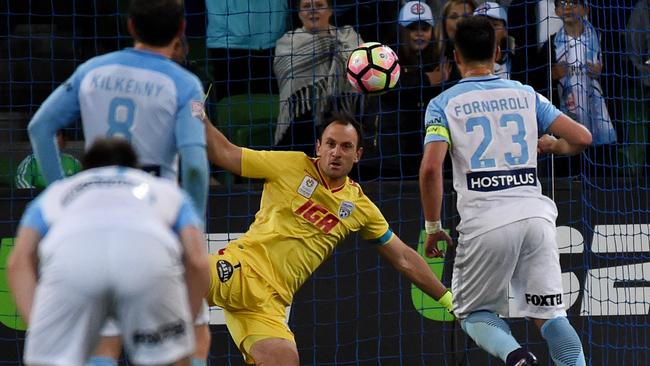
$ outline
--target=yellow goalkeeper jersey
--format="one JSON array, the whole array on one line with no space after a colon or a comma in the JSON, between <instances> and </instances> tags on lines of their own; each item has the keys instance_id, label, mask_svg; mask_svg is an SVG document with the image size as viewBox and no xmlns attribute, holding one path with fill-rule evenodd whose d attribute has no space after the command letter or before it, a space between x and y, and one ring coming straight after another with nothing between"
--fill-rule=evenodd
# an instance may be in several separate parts
<instances>
[{"instance_id":1,"label":"yellow goalkeeper jersey","mask_svg":"<svg viewBox=\"0 0 650 366\"><path fill-rule=\"evenodd\" d=\"M386 220L376 206L363 192L360 186L348 178L342 187L328 187L317 165L318 159L309 158L302 152L242 150L242 177L265 179L260 207L250 228L244 235L227 246L228 250L270 283L286 303L290 304L294 294L322 262L328 258L340 242L351 233L359 231L364 239L381 245L391 241L393 234Z\"/></svg>"}]
</instances>

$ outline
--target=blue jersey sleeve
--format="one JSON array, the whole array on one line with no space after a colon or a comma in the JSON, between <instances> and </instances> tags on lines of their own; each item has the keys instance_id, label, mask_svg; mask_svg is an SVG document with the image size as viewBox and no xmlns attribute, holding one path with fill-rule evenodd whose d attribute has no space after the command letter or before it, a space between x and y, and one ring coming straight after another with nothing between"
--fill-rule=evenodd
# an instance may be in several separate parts
<instances>
[{"instance_id":1,"label":"blue jersey sleeve","mask_svg":"<svg viewBox=\"0 0 650 366\"><path fill-rule=\"evenodd\" d=\"M56 89L44 102L33 117L28 126L28 131L32 146L33 151L41 170L46 183L49 184L56 180L60 179L64 176L55 136L58 130L72 123L80 117L80 109L78 96L80 83L79 71L77 70L67 81Z\"/></svg>"},{"instance_id":2,"label":"blue jersey sleeve","mask_svg":"<svg viewBox=\"0 0 650 366\"><path fill-rule=\"evenodd\" d=\"M181 230L188 226L193 226L197 228L202 229L202 221L197 214L196 210L195 210L190 198L184 195L184 200L178 213L174 224L172 229L178 234L179 234Z\"/></svg>"},{"instance_id":3,"label":"blue jersey sleeve","mask_svg":"<svg viewBox=\"0 0 650 366\"><path fill-rule=\"evenodd\" d=\"M204 99L203 90L197 78L190 83L185 82L182 87L190 88L190 92L184 95L179 97L178 103L179 107L176 118L175 132L177 148L194 145L206 146L205 127L203 123L204 109Z\"/></svg>"},{"instance_id":4,"label":"blue jersey sleeve","mask_svg":"<svg viewBox=\"0 0 650 366\"><path fill-rule=\"evenodd\" d=\"M203 218L206 208L208 185L208 163L206 149L205 127L202 120L204 115L204 97L202 87L198 79L192 78L191 80L183 79L178 82L184 84L189 92L179 98L179 107L175 130L177 148L180 154L181 166L181 180L183 188L190 194L197 210Z\"/></svg>"},{"instance_id":5,"label":"blue jersey sleeve","mask_svg":"<svg viewBox=\"0 0 650 366\"><path fill-rule=\"evenodd\" d=\"M205 147L201 146L186 146L179 149L181 161L181 182L183 187L193 199L196 210L204 217L206 209L208 189L209 171L209 167Z\"/></svg>"},{"instance_id":6,"label":"blue jersey sleeve","mask_svg":"<svg viewBox=\"0 0 650 366\"><path fill-rule=\"evenodd\" d=\"M441 141L446 142L451 146L451 137L449 131L447 119L443 109L439 104L438 97L429 102L426 110L424 123L425 133L424 144L435 141Z\"/></svg>"},{"instance_id":7,"label":"blue jersey sleeve","mask_svg":"<svg viewBox=\"0 0 650 366\"><path fill-rule=\"evenodd\" d=\"M559 117L562 112L554 106L552 104L549 100L540 94L536 92L536 113L538 125L538 130L540 135L546 133L550 125Z\"/></svg>"},{"instance_id":8,"label":"blue jersey sleeve","mask_svg":"<svg viewBox=\"0 0 650 366\"><path fill-rule=\"evenodd\" d=\"M27 227L33 229L39 233L43 237L45 236L49 228L49 226L44 219L41 207L41 200L38 198L29 204L23 215L19 227Z\"/></svg>"}]
</instances>

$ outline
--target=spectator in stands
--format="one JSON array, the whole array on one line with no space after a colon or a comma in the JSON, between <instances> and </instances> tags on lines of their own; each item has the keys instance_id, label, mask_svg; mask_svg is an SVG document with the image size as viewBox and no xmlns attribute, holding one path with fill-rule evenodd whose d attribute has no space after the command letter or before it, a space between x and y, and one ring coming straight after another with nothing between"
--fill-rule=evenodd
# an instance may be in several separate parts
<instances>
[{"instance_id":1,"label":"spectator in stands","mask_svg":"<svg viewBox=\"0 0 650 366\"><path fill-rule=\"evenodd\" d=\"M22 160L18 166L15 178L15 182L16 188L25 189L31 188L44 189L47 185L42 175L42 173L34 154L30 154ZM71 176L77 173L81 170L81 163L72 155L65 153L61 153L61 161L64 175L67 177ZM56 134L56 138L59 149L62 150L66 147L67 141L64 129L59 129Z\"/></svg>"},{"instance_id":2,"label":"spectator in stands","mask_svg":"<svg viewBox=\"0 0 650 366\"><path fill-rule=\"evenodd\" d=\"M484 16L488 18L495 30L496 42L500 49L500 53L495 63L494 70L494 74L504 79L511 79L512 57L515 47L515 42L514 38L508 35L507 24L508 26L507 8L495 2L485 2L476 8L473 15L478 16Z\"/></svg>"},{"instance_id":3,"label":"spectator in stands","mask_svg":"<svg viewBox=\"0 0 650 366\"><path fill-rule=\"evenodd\" d=\"M398 20L399 27L397 51L401 68L398 89L381 96L382 107L376 141L378 149L378 158L361 165L361 178L368 179L376 177L389 178L417 178L422 152L423 131L422 126L426 104L441 91L441 84L449 76L449 65L440 63L438 40L434 35L434 20L432 10L425 2L411 1L403 5L399 13Z\"/></svg>"},{"instance_id":4,"label":"spectator in stands","mask_svg":"<svg viewBox=\"0 0 650 366\"><path fill-rule=\"evenodd\" d=\"M588 128L593 136L593 145L602 145L616 142L616 134L605 103L599 79L602 70L600 40L599 34L587 19L588 11L584 0L555 0L555 12L562 19L563 25L557 33L551 37L550 44L546 46L551 48L551 76L554 82L558 82L558 92L560 107L562 111Z\"/></svg>"},{"instance_id":5,"label":"spectator in stands","mask_svg":"<svg viewBox=\"0 0 650 366\"><path fill-rule=\"evenodd\" d=\"M627 25L627 31L626 33L628 49L628 57L633 64L645 87L650 89L650 0L639 0L636 4L630 15Z\"/></svg>"},{"instance_id":6,"label":"spectator in stands","mask_svg":"<svg viewBox=\"0 0 650 366\"><path fill-rule=\"evenodd\" d=\"M341 109L354 113L359 96L346 79L346 62L351 52L363 41L351 26L335 27L331 24L333 10L329 0L298 0L299 16L302 26L283 35L276 43L274 63L274 71L278 82L280 97L280 108L275 136L275 142L278 147L303 151L309 155L314 155L313 142L316 137L316 127L323 118L324 111Z\"/></svg>"},{"instance_id":7,"label":"spectator in stands","mask_svg":"<svg viewBox=\"0 0 650 366\"><path fill-rule=\"evenodd\" d=\"M650 141L650 129L643 121L647 120L650 110L650 0L639 0L631 12L626 31L628 51L627 55L634 66L636 73L632 75L635 81L631 87L637 90L628 90L628 103L639 103L637 109L633 106L625 108L632 114L626 120L633 119L638 123L629 123L628 142L635 145L625 147L629 151L639 151L632 160L642 167L650 159L650 150L647 146L646 141ZM635 156L632 152L629 156Z\"/></svg>"},{"instance_id":8,"label":"spectator in stands","mask_svg":"<svg viewBox=\"0 0 650 366\"><path fill-rule=\"evenodd\" d=\"M431 9L426 3L419 1L409 1L401 8L398 19L399 29L399 36L398 53L401 69L400 80L401 84L436 86L447 79L449 72L449 67L447 63L441 64L439 60L440 56L438 45L434 36L434 17Z\"/></svg>"},{"instance_id":9,"label":"spectator in stands","mask_svg":"<svg viewBox=\"0 0 650 366\"><path fill-rule=\"evenodd\" d=\"M214 97L218 100L227 96L250 93L276 94L276 85L272 78L272 68L273 50L276 40L284 33L287 15L287 0L244 1L238 0L206 0L207 22L207 45L212 62L214 81Z\"/></svg>"},{"instance_id":10,"label":"spectator in stands","mask_svg":"<svg viewBox=\"0 0 650 366\"><path fill-rule=\"evenodd\" d=\"M450 71L449 76L443 86L447 89L461 79L460 73L453 56L455 32L456 32L456 25L460 19L470 16L474 11L476 7L473 1L469 0L448 0L444 5L442 9L442 21L439 27L439 32L442 62L450 64Z\"/></svg>"}]
</instances>

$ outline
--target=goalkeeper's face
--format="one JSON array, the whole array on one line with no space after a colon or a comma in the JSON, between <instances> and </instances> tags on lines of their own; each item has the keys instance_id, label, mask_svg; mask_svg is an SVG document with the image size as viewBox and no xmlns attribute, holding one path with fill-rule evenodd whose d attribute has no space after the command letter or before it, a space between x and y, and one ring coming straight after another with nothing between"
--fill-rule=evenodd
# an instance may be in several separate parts
<instances>
[{"instance_id":1,"label":"goalkeeper's face","mask_svg":"<svg viewBox=\"0 0 650 366\"><path fill-rule=\"evenodd\" d=\"M358 147L358 135L353 125L349 124L331 123L323 132L321 139L317 143L317 156L320 157L318 163L321 170L330 181L329 183L334 186L342 184L355 163L359 161L363 149Z\"/></svg>"}]
</instances>

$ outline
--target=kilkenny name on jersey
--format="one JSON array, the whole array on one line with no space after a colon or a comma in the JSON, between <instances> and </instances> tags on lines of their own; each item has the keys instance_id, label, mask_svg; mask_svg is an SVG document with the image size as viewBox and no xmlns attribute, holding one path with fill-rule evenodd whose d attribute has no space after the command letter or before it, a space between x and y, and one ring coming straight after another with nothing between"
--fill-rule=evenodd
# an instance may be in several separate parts
<instances>
[{"instance_id":1,"label":"kilkenny name on jersey","mask_svg":"<svg viewBox=\"0 0 650 366\"><path fill-rule=\"evenodd\" d=\"M537 182L536 172L536 168L521 168L523 169L476 172L467 173L467 188L472 191L487 192L502 190L522 186L536 186Z\"/></svg>"},{"instance_id":2,"label":"kilkenny name on jersey","mask_svg":"<svg viewBox=\"0 0 650 366\"><path fill-rule=\"evenodd\" d=\"M338 217L330 212L319 204L311 200L307 200L304 204L297 208L294 212L297 215L305 219L326 234L330 232L340 221Z\"/></svg>"},{"instance_id":3,"label":"kilkenny name on jersey","mask_svg":"<svg viewBox=\"0 0 650 366\"><path fill-rule=\"evenodd\" d=\"M164 85L149 81L145 82L130 78L117 77L99 74L94 74L90 80L90 86L95 89L134 95L152 97L158 97L163 89Z\"/></svg>"},{"instance_id":4,"label":"kilkenny name on jersey","mask_svg":"<svg viewBox=\"0 0 650 366\"><path fill-rule=\"evenodd\" d=\"M523 109L529 109L530 107L527 98L521 97L511 97L507 98L490 99L460 104L454 106L454 112L457 118L462 115L483 114L491 112L510 111L519 111Z\"/></svg>"}]
</instances>

